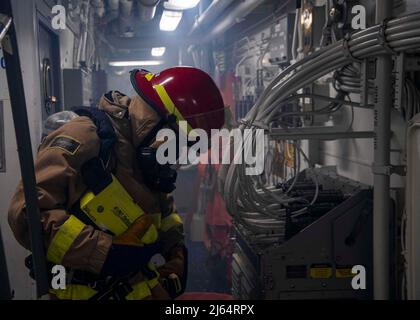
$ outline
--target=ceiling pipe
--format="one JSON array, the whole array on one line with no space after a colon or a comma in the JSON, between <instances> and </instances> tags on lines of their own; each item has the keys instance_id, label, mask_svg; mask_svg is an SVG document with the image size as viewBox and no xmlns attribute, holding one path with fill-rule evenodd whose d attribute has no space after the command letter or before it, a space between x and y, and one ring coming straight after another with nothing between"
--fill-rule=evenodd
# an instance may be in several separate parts
<instances>
[{"instance_id":1,"label":"ceiling pipe","mask_svg":"<svg viewBox=\"0 0 420 320\"><path fill-rule=\"evenodd\" d=\"M119 9L119 0L108 0L108 9L111 11L118 11Z\"/></svg>"},{"instance_id":2,"label":"ceiling pipe","mask_svg":"<svg viewBox=\"0 0 420 320\"><path fill-rule=\"evenodd\" d=\"M190 37L197 35L200 31L203 33L209 31L205 27L207 26L219 17L226 10L228 6L235 2L235 0L214 0L209 6L196 20L189 34Z\"/></svg>"},{"instance_id":3,"label":"ceiling pipe","mask_svg":"<svg viewBox=\"0 0 420 320\"><path fill-rule=\"evenodd\" d=\"M100 18L102 18L105 14L105 7L104 0L93 0L91 3L95 11L96 15Z\"/></svg>"},{"instance_id":4,"label":"ceiling pipe","mask_svg":"<svg viewBox=\"0 0 420 320\"><path fill-rule=\"evenodd\" d=\"M131 16L132 9L133 5L133 0L120 0L121 12L122 17L123 17L127 18Z\"/></svg>"},{"instance_id":5,"label":"ceiling pipe","mask_svg":"<svg viewBox=\"0 0 420 320\"><path fill-rule=\"evenodd\" d=\"M101 23L104 25L106 25L119 17L119 0L107 0L107 6L105 12L106 13L101 19Z\"/></svg>"},{"instance_id":6,"label":"ceiling pipe","mask_svg":"<svg viewBox=\"0 0 420 320\"><path fill-rule=\"evenodd\" d=\"M257 7L262 4L266 0L245 0L240 2L235 1L235 5L229 10L229 14L223 16L212 26L211 30L204 39L204 42L210 41L223 33L239 22L255 9Z\"/></svg>"},{"instance_id":7,"label":"ceiling pipe","mask_svg":"<svg viewBox=\"0 0 420 320\"><path fill-rule=\"evenodd\" d=\"M156 11L158 3L159 5L160 0L138 0L139 16L141 21L145 22L150 21L154 18Z\"/></svg>"},{"instance_id":8,"label":"ceiling pipe","mask_svg":"<svg viewBox=\"0 0 420 320\"><path fill-rule=\"evenodd\" d=\"M133 0L120 0L120 13L121 11L119 22L119 31L121 36L123 37L130 38L134 36L134 32L132 20L131 18L133 5Z\"/></svg>"}]
</instances>

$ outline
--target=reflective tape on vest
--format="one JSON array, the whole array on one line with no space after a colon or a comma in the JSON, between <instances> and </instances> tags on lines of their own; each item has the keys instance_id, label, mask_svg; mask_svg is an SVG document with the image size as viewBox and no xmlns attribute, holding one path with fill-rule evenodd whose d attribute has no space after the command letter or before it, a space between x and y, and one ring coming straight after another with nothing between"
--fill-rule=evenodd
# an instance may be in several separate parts
<instances>
[{"instance_id":1,"label":"reflective tape on vest","mask_svg":"<svg viewBox=\"0 0 420 320\"><path fill-rule=\"evenodd\" d=\"M147 284L150 289L152 289L158 285L159 283L159 279L160 275L156 267L153 263L149 263L148 266L149 269L153 271L154 271L156 276L154 278L146 280Z\"/></svg>"},{"instance_id":2,"label":"reflective tape on vest","mask_svg":"<svg viewBox=\"0 0 420 320\"><path fill-rule=\"evenodd\" d=\"M49 293L55 295L58 299L63 300L87 300L94 296L97 292L88 286L83 285L79 285L71 284L66 286L66 289L62 290L58 289L50 289Z\"/></svg>"},{"instance_id":3,"label":"reflective tape on vest","mask_svg":"<svg viewBox=\"0 0 420 320\"><path fill-rule=\"evenodd\" d=\"M58 299L63 300L87 300L93 297L97 292L88 286L81 285L69 284L64 290L54 289L50 289L49 293L55 295ZM151 296L151 290L159 283L157 278L150 280L141 282L136 284L132 287L133 291L129 293L126 297L127 300L142 300L146 298Z\"/></svg>"},{"instance_id":4,"label":"reflective tape on vest","mask_svg":"<svg viewBox=\"0 0 420 320\"><path fill-rule=\"evenodd\" d=\"M153 224L159 231L161 227L161 219L162 221L161 213L156 213L154 214L148 214L148 215L150 218Z\"/></svg>"},{"instance_id":5,"label":"reflective tape on vest","mask_svg":"<svg viewBox=\"0 0 420 320\"><path fill-rule=\"evenodd\" d=\"M76 216L71 215L66 222L62 225L57 233L54 237L49 246L47 253L47 259L51 262L58 264L61 264L63 258L75 240L79 235L85 226L85 224L75 217Z\"/></svg>"},{"instance_id":6,"label":"reflective tape on vest","mask_svg":"<svg viewBox=\"0 0 420 320\"><path fill-rule=\"evenodd\" d=\"M147 281L143 281L133 286L133 291L129 293L126 297L126 300L142 300L150 296L151 296L151 291Z\"/></svg>"},{"instance_id":7,"label":"reflective tape on vest","mask_svg":"<svg viewBox=\"0 0 420 320\"><path fill-rule=\"evenodd\" d=\"M161 228L162 231L165 232L169 231L172 228L176 226L181 225L183 224L182 219L177 213L172 213L172 214L162 219Z\"/></svg>"},{"instance_id":8,"label":"reflective tape on vest","mask_svg":"<svg viewBox=\"0 0 420 320\"><path fill-rule=\"evenodd\" d=\"M150 280L147 281L148 287L151 289L155 288L159 283L158 277L157 277L155 278L154 278Z\"/></svg>"},{"instance_id":9,"label":"reflective tape on vest","mask_svg":"<svg viewBox=\"0 0 420 320\"><path fill-rule=\"evenodd\" d=\"M141 240L141 244L144 244L149 245L155 243L158 239L158 232L156 226L153 224L152 223L146 232L143 236Z\"/></svg>"}]
</instances>

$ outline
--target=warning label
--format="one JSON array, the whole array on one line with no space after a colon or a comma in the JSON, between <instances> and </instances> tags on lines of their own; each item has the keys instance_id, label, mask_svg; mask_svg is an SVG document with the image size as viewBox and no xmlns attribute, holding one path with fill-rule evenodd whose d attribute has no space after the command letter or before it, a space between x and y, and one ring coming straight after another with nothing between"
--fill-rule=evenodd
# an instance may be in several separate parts
<instances>
[{"instance_id":1,"label":"warning label","mask_svg":"<svg viewBox=\"0 0 420 320\"><path fill-rule=\"evenodd\" d=\"M336 269L335 274L336 278L351 278L355 275L353 274L352 273L352 266L336 266Z\"/></svg>"},{"instance_id":2,"label":"warning label","mask_svg":"<svg viewBox=\"0 0 420 320\"><path fill-rule=\"evenodd\" d=\"M329 264L312 264L310 268L310 277L313 279L324 279L331 278L333 274L333 270L331 265Z\"/></svg>"}]
</instances>

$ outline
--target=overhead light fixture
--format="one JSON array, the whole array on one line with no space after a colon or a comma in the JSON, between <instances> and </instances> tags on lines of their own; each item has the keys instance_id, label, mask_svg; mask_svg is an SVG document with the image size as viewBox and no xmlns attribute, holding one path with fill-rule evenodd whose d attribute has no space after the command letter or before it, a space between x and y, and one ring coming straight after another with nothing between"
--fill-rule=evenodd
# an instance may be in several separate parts
<instances>
[{"instance_id":1,"label":"overhead light fixture","mask_svg":"<svg viewBox=\"0 0 420 320\"><path fill-rule=\"evenodd\" d=\"M160 21L160 30L165 31L175 31L178 26L182 18L182 11L176 11L164 10Z\"/></svg>"},{"instance_id":2,"label":"overhead light fixture","mask_svg":"<svg viewBox=\"0 0 420 320\"><path fill-rule=\"evenodd\" d=\"M155 60L147 60L141 61L143 60L140 60L136 61L110 61L109 64L110 66L115 67L127 67L146 66L154 66L163 64L163 61Z\"/></svg>"},{"instance_id":3,"label":"overhead light fixture","mask_svg":"<svg viewBox=\"0 0 420 320\"><path fill-rule=\"evenodd\" d=\"M155 57L158 57L163 56L166 50L166 47L156 47L151 50L151 55Z\"/></svg>"},{"instance_id":4,"label":"overhead light fixture","mask_svg":"<svg viewBox=\"0 0 420 320\"><path fill-rule=\"evenodd\" d=\"M169 0L166 2L164 2L164 5L165 9L174 10L185 10L193 8L197 6L200 1L201 0Z\"/></svg>"}]
</instances>

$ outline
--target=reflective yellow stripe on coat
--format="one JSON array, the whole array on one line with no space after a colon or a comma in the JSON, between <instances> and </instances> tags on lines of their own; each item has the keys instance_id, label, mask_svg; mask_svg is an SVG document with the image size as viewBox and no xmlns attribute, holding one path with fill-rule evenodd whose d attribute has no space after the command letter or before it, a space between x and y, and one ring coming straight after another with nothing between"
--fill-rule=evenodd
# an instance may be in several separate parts
<instances>
[{"instance_id":1,"label":"reflective yellow stripe on coat","mask_svg":"<svg viewBox=\"0 0 420 320\"><path fill-rule=\"evenodd\" d=\"M162 219L161 226L161 231L166 232L170 230L172 228L176 226L181 225L183 224L182 219L177 213L172 213L172 214Z\"/></svg>"},{"instance_id":2,"label":"reflective yellow stripe on coat","mask_svg":"<svg viewBox=\"0 0 420 320\"><path fill-rule=\"evenodd\" d=\"M71 284L66 286L68 287L64 290L57 290L51 289L49 294L53 294L56 297L61 300L87 300L93 297L97 292L88 286ZM154 279L146 281L141 282L133 286L133 291L126 296L126 300L143 300L151 296L151 290L159 283L158 278L154 278Z\"/></svg>"},{"instance_id":3,"label":"reflective yellow stripe on coat","mask_svg":"<svg viewBox=\"0 0 420 320\"><path fill-rule=\"evenodd\" d=\"M75 240L81 232L85 226L80 220L75 217L76 216L71 215L66 222L62 225L57 233L54 237L49 246L47 253L47 259L51 262L58 264L61 264L63 258Z\"/></svg>"}]
</instances>

